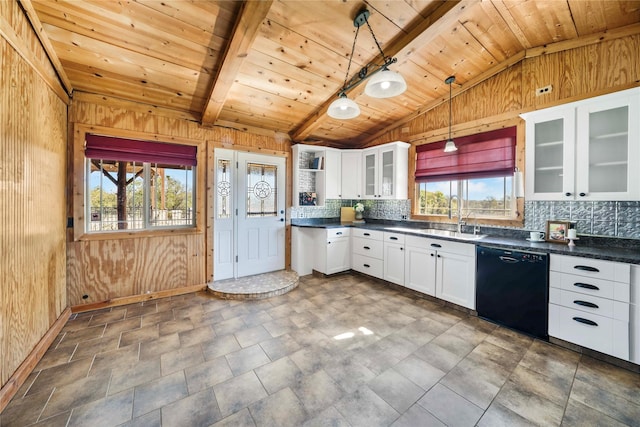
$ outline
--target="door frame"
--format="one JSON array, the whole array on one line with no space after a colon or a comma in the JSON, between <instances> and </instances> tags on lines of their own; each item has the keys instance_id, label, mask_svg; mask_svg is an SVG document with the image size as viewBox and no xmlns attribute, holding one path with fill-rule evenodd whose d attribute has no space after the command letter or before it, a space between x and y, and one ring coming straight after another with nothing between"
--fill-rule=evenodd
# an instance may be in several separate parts
<instances>
[{"instance_id":1,"label":"door frame","mask_svg":"<svg viewBox=\"0 0 640 427\"><path fill-rule=\"evenodd\" d=\"M222 149L281 157L285 158L286 169L285 174L285 244L285 270L291 270L291 211L292 201L291 197L292 185L292 155L290 142L276 142L282 145L288 144L288 151L283 151L275 149L268 149L257 147L238 145L207 140L207 168L206 185L207 189L206 193L207 201L206 205L207 215L207 225L205 233L205 237L207 249L206 278L208 283L214 282L214 227L216 195L213 186L216 171L215 150Z\"/></svg>"}]
</instances>

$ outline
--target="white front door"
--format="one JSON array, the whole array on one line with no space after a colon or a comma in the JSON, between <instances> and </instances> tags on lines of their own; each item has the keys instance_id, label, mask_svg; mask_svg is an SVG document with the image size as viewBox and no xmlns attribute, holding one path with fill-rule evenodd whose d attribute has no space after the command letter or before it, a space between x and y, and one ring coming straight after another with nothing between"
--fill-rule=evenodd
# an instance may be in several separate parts
<instances>
[{"instance_id":1,"label":"white front door","mask_svg":"<svg viewBox=\"0 0 640 427\"><path fill-rule=\"evenodd\" d=\"M216 163L214 241L214 280L219 280L263 273L283 269L285 264L285 176L286 162L285 158L221 149L216 149L215 158Z\"/></svg>"}]
</instances>

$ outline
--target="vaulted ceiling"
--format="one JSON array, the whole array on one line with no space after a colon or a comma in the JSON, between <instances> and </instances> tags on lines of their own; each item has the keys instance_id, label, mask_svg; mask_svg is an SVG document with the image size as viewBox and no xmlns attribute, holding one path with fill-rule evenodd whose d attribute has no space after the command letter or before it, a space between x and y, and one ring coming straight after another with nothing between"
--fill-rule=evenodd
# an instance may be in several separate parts
<instances>
[{"instance_id":1,"label":"vaulted ceiling","mask_svg":"<svg viewBox=\"0 0 640 427\"><path fill-rule=\"evenodd\" d=\"M345 147L358 147L449 95L445 77L455 74L457 86L480 82L504 66L525 57L528 50L550 44L575 40L577 45L586 37L624 27L634 29L640 25L640 1L600 0L491 0L487 1L393 0L272 0L246 2L191 0L20 0L54 62L66 91L104 95L185 112L206 126L215 125L288 133L295 142L325 143ZM360 117L348 120L334 120L325 113L343 85L356 30L352 18L365 6L370 12L369 22L385 54L399 59L391 68L402 73L409 87L403 95L386 99L374 99L364 94L364 83L347 92L362 110ZM358 35L349 76L353 76L367 63L381 60L371 34L363 30Z\"/></svg>"}]
</instances>

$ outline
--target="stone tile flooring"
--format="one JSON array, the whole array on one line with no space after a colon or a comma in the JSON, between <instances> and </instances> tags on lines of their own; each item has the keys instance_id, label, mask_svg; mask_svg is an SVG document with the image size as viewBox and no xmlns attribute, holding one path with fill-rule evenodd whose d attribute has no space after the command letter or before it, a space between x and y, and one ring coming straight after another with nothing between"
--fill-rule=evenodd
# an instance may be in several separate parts
<instances>
[{"instance_id":1,"label":"stone tile flooring","mask_svg":"<svg viewBox=\"0 0 640 427\"><path fill-rule=\"evenodd\" d=\"M255 426L483 426L558 425L640 426L640 375L497 326L461 312L389 287L360 275L348 274L330 278L302 277L298 288L282 296L255 301L220 300L205 292L74 315L29 378L0 417L1 426Z\"/></svg>"}]
</instances>

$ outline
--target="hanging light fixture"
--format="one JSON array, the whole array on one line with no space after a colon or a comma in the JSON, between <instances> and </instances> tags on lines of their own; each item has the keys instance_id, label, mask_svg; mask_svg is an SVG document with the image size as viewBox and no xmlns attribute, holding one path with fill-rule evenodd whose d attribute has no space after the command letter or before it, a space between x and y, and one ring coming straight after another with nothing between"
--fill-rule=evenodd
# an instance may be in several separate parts
<instances>
[{"instance_id":1,"label":"hanging light fixture","mask_svg":"<svg viewBox=\"0 0 640 427\"><path fill-rule=\"evenodd\" d=\"M330 117L338 119L350 119L356 117L360 114L360 109L354 101L347 98L346 92L355 87L367 79L370 78L365 88L365 94L375 98L387 98L399 95L405 91L407 87L405 80L399 73L389 70L389 66L397 61L397 58L386 57L368 21L370 14L366 8L359 11L355 17L353 23L356 28L355 36L343 86L338 93L338 99L332 102L329 107L327 113ZM383 60L383 64L370 63L366 65L353 77L349 81L349 73L357 39L360 27L366 24L369 29Z\"/></svg>"},{"instance_id":2,"label":"hanging light fixture","mask_svg":"<svg viewBox=\"0 0 640 427\"><path fill-rule=\"evenodd\" d=\"M450 94L449 99L449 137L446 143L444 148L444 152L453 152L458 150L456 145L452 138L452 85L455 81L455 76L449 76L444 82L449 85L449 90Z\"/></svg>"}]
</instances>

